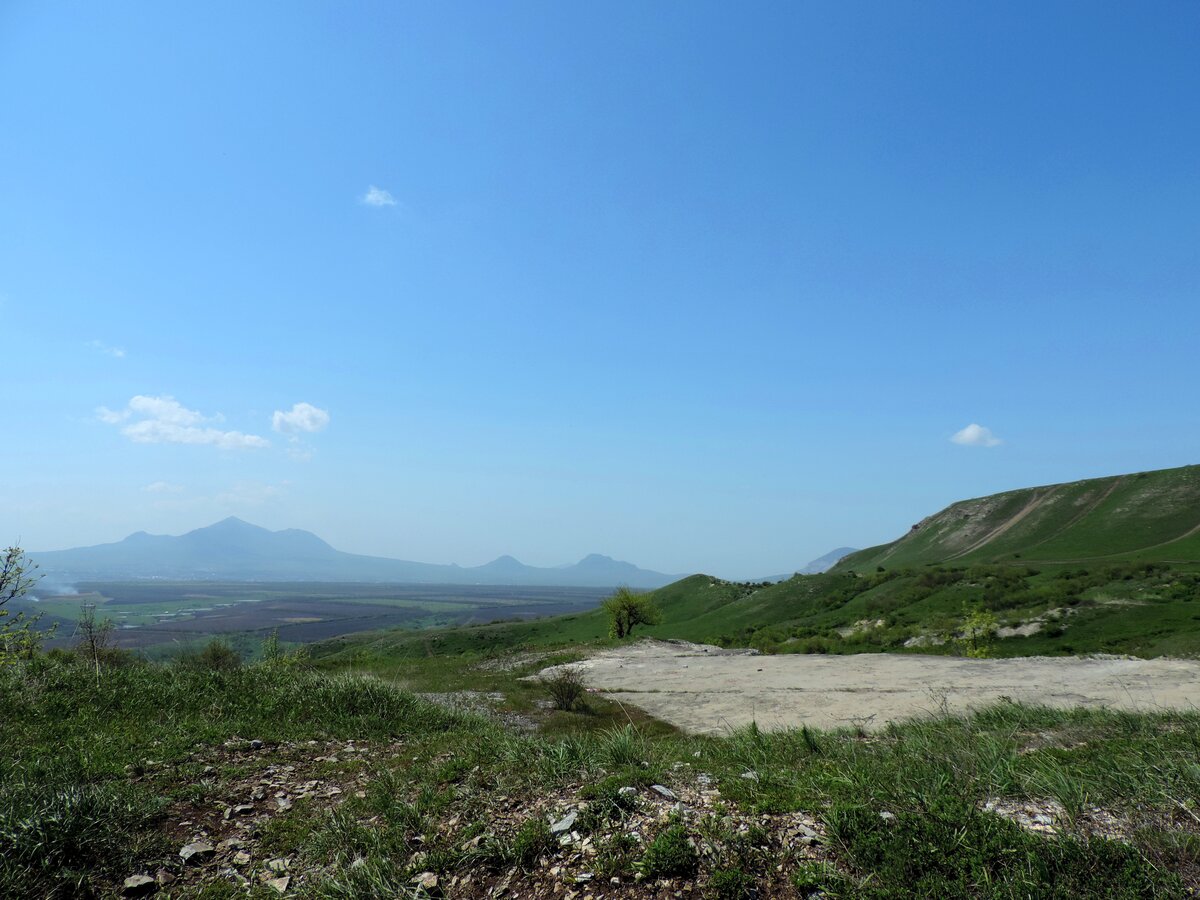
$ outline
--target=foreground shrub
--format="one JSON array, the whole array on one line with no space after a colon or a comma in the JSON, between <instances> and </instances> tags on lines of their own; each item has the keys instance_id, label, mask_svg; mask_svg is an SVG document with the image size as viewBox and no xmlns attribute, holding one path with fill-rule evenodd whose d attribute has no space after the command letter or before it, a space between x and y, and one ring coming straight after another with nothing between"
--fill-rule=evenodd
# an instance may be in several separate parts
<instances>
[{"instance_id":1,"label":"foreground shrub","mask_svg":"<svg viewBox=\"0 0 1200 900\"><path fill-rule=\"evenodd\" d=\"M555 675L542 679L544 684L550 696L555 709L566 711L572 711L582 706L586 691L581 673L575 668L563 667Z\"/></svg>"},{"instance_id":2,"label":"foreground shrub","mask_svg":"<svg viewBox=\"0 0 1200 900\"><path fill-rule=\"evenodd\" d=\"M660 833L647 848L641 864L641 870L647 879L667 877L681 877L693 875L698 867L699 859L683 825L677 822Z\"/></svg>"},{"instance_id":3,"label":"foreground shrub","mask_svg":"<svg viewBox=\"0 0 1200 900\"><path fill-rule=\"evenodd\" d=\"M711 876L708 883L708 894L718 900L748 900L756 895L754 876L738 868L728 868L714 871Z\"/></svg>"},{"instance_id":4,"label":"foreground shrub","mask_svg":"<svg viewBox=\"0 0 1200 900\"><path fill-rule=\"evenodd\" d=\"M228 642L219 638L212 638L199 653L190 652L183 654L180 658L180 664L188 668L218 672L230 672L239 668L243 664L240 654L230 646Z\"/></svg>"},{"instance_id":5,"label":"foreground shrub","mask_svg":"<svg viewBox=\"0 0 1200 900\"><path fill-rule=\"evenodd\" d=\"M557 843L547 823L538 816L525 821L515 836L512 843L512 856L515 863L530 870L541 856L551 853L557 847Z\"/></svg>"}]
</instances>

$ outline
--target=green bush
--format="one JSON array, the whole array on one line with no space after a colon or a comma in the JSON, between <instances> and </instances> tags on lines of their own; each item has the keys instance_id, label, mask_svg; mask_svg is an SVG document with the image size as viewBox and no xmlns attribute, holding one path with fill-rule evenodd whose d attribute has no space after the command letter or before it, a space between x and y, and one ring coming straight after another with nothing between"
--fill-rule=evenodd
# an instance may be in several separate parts
<instances>
[{"instance_id":1,"label":"green bush","mask_svg":"<svg viewBox=\"0 0 1200 900\"><path fill-rule=\"evenodd\" d=\"M180 657L180 663L188 668L217 672L230 672L240 668L242 663L241 656L226 641L219 638L212 638L199 653L187 653Z\"/></svg>"},{"instance_id":2,"label":"green bush","mask_svg":"<svg viewBox=\"0 0 1200 900\"><path fill-rule=\"evenodd\" d=\"M658 834L647 848L641 863L641 870L647 879L667 877L685 877L694 874L698 866L699 859L696 850L692 844L683 825L677 822Z\"/></svg>"},{"instance_id":3,"label":"green bush","mask_svg":"<svg viewBox=\"0 0 1200 900\"><path fill-rule=\"evenodd\" d=\"M534 817L525 821L514 837L512 843L512 856L515 863L527 869L532 868L540 857L552 853L557 847L557 843L547 823L541 817Z\"/></svg>"},{"instance_id":4,"label":"green bush","mask_svg":"<svg viewBox=\"0 0 1200 900\"><path fill-rule=\"evenodd\" d=\"M562 667L556 674L541 680L550 696L555 709L566 711L572 711L583 706L586 693L586 688L581 674L577 669L569 667Z\"/></svg>"},{"instance_id":5,"label":"green bush","mask_svg":"<svg viewBox=\"0 0 1200 900\"><path fill-rule=\"evenodd\" d=\"M755 895L755 881L753 876L738 868L729 868L714 871L709 879L706 893L716 900L748 900Z\"/></svg>"}]
</instances>

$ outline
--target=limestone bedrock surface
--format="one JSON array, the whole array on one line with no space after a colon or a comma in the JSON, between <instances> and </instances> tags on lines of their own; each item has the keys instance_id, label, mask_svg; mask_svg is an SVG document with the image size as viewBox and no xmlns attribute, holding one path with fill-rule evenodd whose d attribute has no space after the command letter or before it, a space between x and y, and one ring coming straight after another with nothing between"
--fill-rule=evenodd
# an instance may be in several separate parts
<instances>
[{"instance_id":1,"label":"limestone bedrock surface","mask_svg":"<svg viewBox=\"0 0 1200 900\"><path fill-rule=\"evenodd\" d=\"M692 733L719 734L754 721L762 728L794 728L803 725L825 729L849 726L879 728L889 722L946 711L959 713L1004 699L1059 707L1096 706L1142 711L1200 708L1200 662L1174 659L1039 657L980 660L954 657L889 654L762 656L689 643L646 640L600 653L569 667L579 669L588 687L621 702L634 704L656 717Z\"/></svg>"}]
</instances>

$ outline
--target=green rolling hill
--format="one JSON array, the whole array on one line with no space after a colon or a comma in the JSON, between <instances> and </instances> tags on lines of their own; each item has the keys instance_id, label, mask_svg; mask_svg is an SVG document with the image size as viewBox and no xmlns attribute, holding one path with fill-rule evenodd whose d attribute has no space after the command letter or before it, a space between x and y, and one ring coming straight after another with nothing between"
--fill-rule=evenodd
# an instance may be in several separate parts
<instances>
[{"instance_id":1,"label":"green rolling hill","mask_svg":"<svg viewBox=\"0 0 1200 900\"><path fill-rule=\"evenodd\" d=\"M796 576L780 583L736 583L696 574L651 592L664 617L661 625L640 628L636 635L755 647L771 652L949 652L969 609L986 610L1005 630L992 651L1003 656L1107 652L1152 656L1200 654L1200 593L1200 465L1012 491L955 504L921 522L899 541L851 554L828 573ZM561 617L428 632L396 631L355 636L322 646L317 655L381 659L587 644L604 641L608 627L602 611L597 610Z\"/></svg>"},{"instance_id":2,"label":"green rolling hill","mask_svg":"<svg viewBox=\"0 0 1200 900\"><path fill-rule=\"evenodd\" d=\"M953 565L1022 561L1050 563L1088 563L1135 560L1139 561L1200 562L1200 466L1190 466L1010 491L981 498L958 502L913 526L910 532L892 543L851 554L837 564L838 571L873 571L878 567L893 568L934 563Z\"/></svg>"}]
</instances>

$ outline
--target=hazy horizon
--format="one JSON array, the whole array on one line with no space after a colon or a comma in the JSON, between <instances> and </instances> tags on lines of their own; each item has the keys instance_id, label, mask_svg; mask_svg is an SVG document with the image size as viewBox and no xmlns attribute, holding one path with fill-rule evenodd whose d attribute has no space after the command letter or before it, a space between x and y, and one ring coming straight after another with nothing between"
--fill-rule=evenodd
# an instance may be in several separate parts
<instances>
[{"instance_id":1,"label":"hazy horizon","mask_svg":"<svg viewBox=\"0 0 1200 900\"><path fill-rule=\"evenodd\" d=\"M118 543L136 534L149 534L153 536L163 536L163 533L149 532L144 529L129 533L114 541L102 541L91 544L68 547L47 547L29 548L25 551L31 555L90 546L101 546L113 543ZM266 528L257 522L250 521L240 516L231 515L215 522L207 522L177 533L166 535L176 537L215 526L230 520L261 528ZM526 563L520 557L510 553L505 553L492 558L478 562L463 563L455 561L442 564L451 565L458 565L464 568L475 567L506 558L516 558L519 562ZM577 563L589 556L594 555L608 556L609 555L592 551L570 560L565 560L545 568L560 568ZM320 533L307 529L297 529L291 526L279 529L264 529L273 532L291 530L304 531L324 540ZM358 553L354 548L338 547L331 542L325 541L337 550L348 553ZM424 560L411 560L424 563Z\"/></svg>"},{"instance_id":2,"label":"hazy horizon","mask_svg":"<svg viewBox=\"0 0 1200 900\"><path fill-rule=\"evenodd\" d=\"M104 546L122 541L137 534L162 535L143 530L128 534L114 541L105 541L70 547L47 547L25 548L28 556L36 563L40 554L96 546ZM532 565L516 554L506 553L490 559L466 563L455 561L439 564L448 565L456 565L464 569L478 567L504 559L514 559L525 565ZM535 566L544 569L562 569L569 568L594 556L611 557L611 555L596 551L590 551L572 559L553 564ZM217 522L209 522L170 536L178 537L182 535L220 525L230 520L260 528L265 527L256 522L251 522L239 516L229 516ZM632 563L643 569L658 571L662 574L682 577L699 572L662 572L650 566L642 565L636 560L626 560L619 559L615 561ZM719 577L739 577L744 578L769 577L787 573L783 571L750 575L730 576L725 573L704 571ZM804 566L816 561L843 547L831 549L819 557L797 563L792 569L797 572ZM358 554L353 547L340 547L327 541L336 550L347 553ZM303 530L324 540L320 534L306 529L265 529L269 531L292 530ZM61 579L57 574L43 579L61 583ZM430 562L426 560L407 560L413 562ZM383 557L394 559L398 557Z\"/></svg>"},{"instance_id":3,"label":"hazy horizon","mask_svg":"<svg viewBox=\"0 0 1200 900\"><path fill-rule=\"evenodd\" d=\"M270 529L302 528L351 553L468 566L507 554L541 568L599 553L657 571L750 578L791 571L837 547L884 544L951 502L1009 489L1200 462L1200 422L1194 412L1200 306L1200 116L1200 6L1088 4L718 4L247 4L65 6L21 1L0 7L0 127L0 323L4 336L6 438L0 442L0 540L43 551L118 541L135 531L177 535L233 515Z\"/></svg>"}]
</instances>

